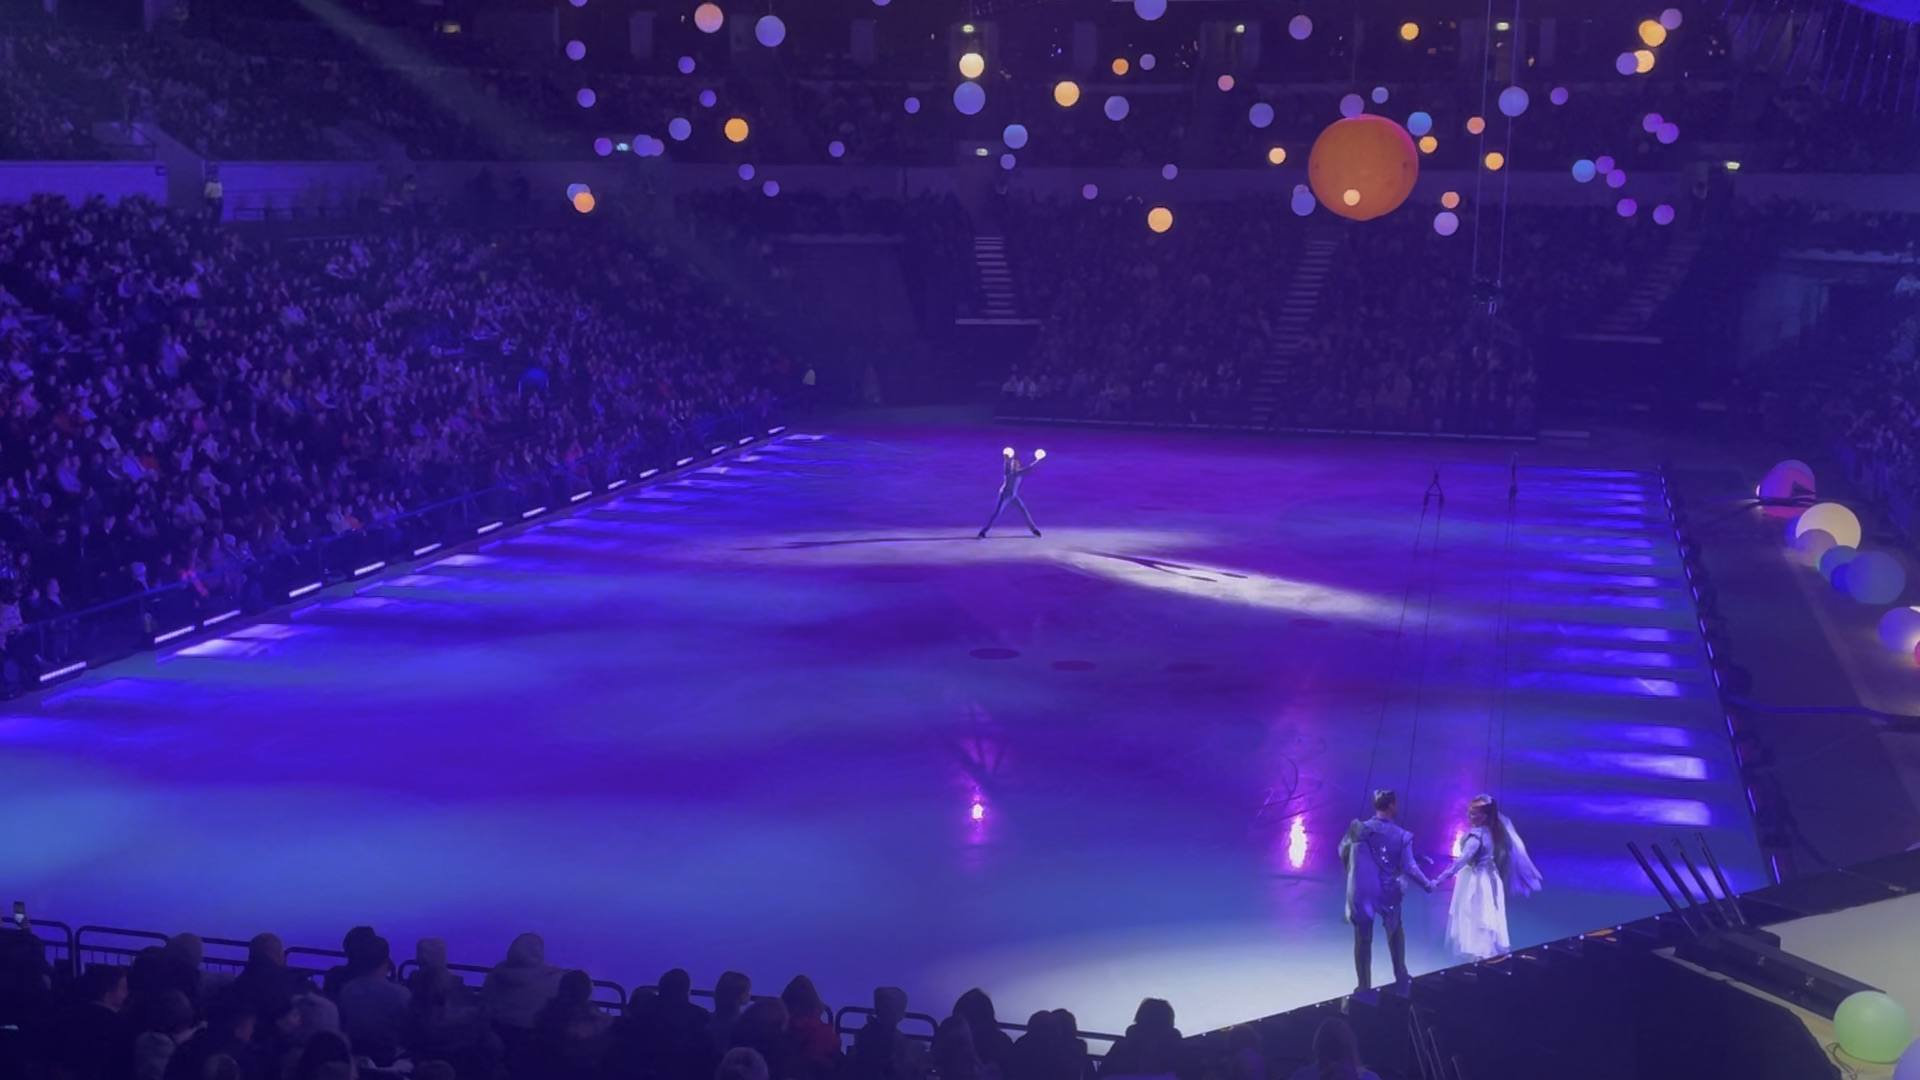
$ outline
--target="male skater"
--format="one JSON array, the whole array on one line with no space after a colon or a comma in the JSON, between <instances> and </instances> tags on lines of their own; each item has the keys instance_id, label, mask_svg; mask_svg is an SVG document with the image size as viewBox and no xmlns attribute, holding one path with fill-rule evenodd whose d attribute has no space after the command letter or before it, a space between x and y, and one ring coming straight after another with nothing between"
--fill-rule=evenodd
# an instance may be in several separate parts
<instances>
[{"instance_id":1,"label":"male skater","mask_svg":"<svg viewBox=\"0 0 1920 1080\"><path fill-rule=\"evenodd\" d=\"M1419 868L1412 849L1412 835L1393 821L1397 813L1397 795L1391 790L1376 790L1371 797L1375 815L1366 821L1354 820L1340 845L1340 854L1347 871L1347 920L1353 925L1357 992L1370 990L1374 919L1377 915L1387 930L1389 951L1397 985L1405 986L1411 980L1405 964L1405 941L1402 923L1403 878L1410 878L1431 893L1436 884Z\"/></svg>"},{"instance_id":2,"label":"male skater","mask_svg":"<svg viewBox=\"0 0 1920 1080\"><path fill-rule=\"evenodd\" d=\"M1019 510L1033 536L1038 537L1042 535L1018 493L1021 477L1036 467L1046 457L1045 450L1035 450L1033 464L1022 466L1014 449L1010 447L1003 449L1003 481L999 491L996 506L988 522L976 536L984 539L1002 512L1010 505Z\"/></svg>"}]
</instances>

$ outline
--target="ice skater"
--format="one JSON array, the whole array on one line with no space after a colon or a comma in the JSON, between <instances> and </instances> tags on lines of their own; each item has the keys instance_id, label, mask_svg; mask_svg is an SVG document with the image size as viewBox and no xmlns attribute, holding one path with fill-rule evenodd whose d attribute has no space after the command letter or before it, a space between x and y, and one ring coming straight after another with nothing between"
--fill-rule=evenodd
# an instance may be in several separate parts
<instances>
[{"instance_id":1,"label":"ice skater","mask_svg":"<svg viewBox=\"0 0 1920 1080\"><path fill-rule=\"evenodd\" d=\"M996 505L986 525L976 535L984 539L1003 511L1011 506L1017 509L1034 537L1043 535L1019 495L1020 480L1025 474L1032 471L1046 456L1045 450L1035 450L1032 464L1021 466L1015 449L1008 447L1003 450L1003 480L999 491Z\"/></svg>"},{"instance_id":2,"label":"ice skater","mask_svg":"<svg viewBox=\"0 0 1920 1080\"><path fill-rule=\"evenodd\" d=\"M1375 815L1364 821L1354 820L1340 843L1340 854L1347 873L1347 920L1353 927L1357 993L1371 989L1372 943L1376 916L1387 931L1389 951L1396 984L1404 986L1411 981L1405 962L1405 937L1401 919L1405 879L1410 879L1431 893L1436 886L1419 867L1413 851L1412 834L1395 823L1398 796L1391 790L1376 790L1371 797Z\"/></svg>"},{"instance_id":3,"label":"ice skater","mask_svg":"<svg viewBox=\"0 0 1920 1080\"><path fill-rule=\"evenodd\" d=\"M1500 809L1493 796L1482 794L1472 799L1467 809L1469 828L1455 862L1435 879L1437 885L1459 875L1449 908L1447 943L1456 955L1481 960L1510 951L1507 905L1511 897L1531 895L1542 887L1543 880L1511 820Z\"/></svg>"}]
</instances>

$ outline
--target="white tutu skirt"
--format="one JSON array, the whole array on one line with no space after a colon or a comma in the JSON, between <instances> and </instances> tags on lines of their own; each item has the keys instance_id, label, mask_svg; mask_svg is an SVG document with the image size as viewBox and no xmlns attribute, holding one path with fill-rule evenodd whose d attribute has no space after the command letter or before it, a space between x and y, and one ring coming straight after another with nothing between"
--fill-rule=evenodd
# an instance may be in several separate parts
<instances>
[{"instance_id":1,"label":"white tutu skirt","mask_svg":"<svg viewBox=\"0 0 1920 1080\"><path fill-rule=\"evenodd\" d=\"M1490 863L1481 868L1463 871L1457 875L1449 909L1446 940L1453 953L1478 960L1509 952L1510 946L1504 885Z\"/></svg>"}]
</instances>

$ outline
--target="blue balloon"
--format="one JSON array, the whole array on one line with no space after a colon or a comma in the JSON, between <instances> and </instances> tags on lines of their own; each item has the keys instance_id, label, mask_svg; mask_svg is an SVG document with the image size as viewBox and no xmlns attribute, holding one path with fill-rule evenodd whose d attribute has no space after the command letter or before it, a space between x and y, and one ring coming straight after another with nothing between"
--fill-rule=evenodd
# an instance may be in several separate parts
<instances>
[{"instance_id":1,"label":"blue balloon","mask_svg":"<svg viewBox=\"0 0 1920 1080\"><path fill-rule=\"evenodd\" d=\"M1003 140L1010 149L1017 150L1023 148L1028 140L1028 131L1023 125L1015 123L1007 126L1003 132Z\"/></svg>"},{"instance_id":2,"label":"blue balloon","mask_svg":"<svg viewBox=\"0 0 1920 1080\"><path fill-rule=\"evenodd\" d=\"M1592 181L1597 174L1597 168L1593 161L1584 158L1575 162L1572 168L1572 176L1577 182L1584 183Z\"/></svg>"},{"instance_id":3,"label":"blue balloon","mask_svg":"<svg viewBox=\"0 0 1920 1080\"><path fill-rule=\"evenodd\" d=\"M1424 111L1416 111L1409 115L1406 126L1407 132L1416 137L1425 136L1432 130L1433 122L1432 117Z\"/></svg>"},{"instance_id":4,"label":"blue balloon","mask_svg":"<svg viewBox=\"0 0 1920 1080\"><path fill-rule=\"evenodd\" d=\"M986 97L984 89L975 82L967 81L957 86L953 94L953 101L956 108L963 115L976 115L984 108Z\"/></svg>"},{"instance_id":5,"label":"blue balloon","mask_svg":"<svg viewBox=\"0 0 1920 1080\"><path fill-rule=\"evenodd\" d=\"M691 122L685 118L677 117L669 122L668 131L671 138L676 141L684 141L690 137L691 131Z\"/></svg>"},{"instance_id":6,"label":"blue balloon","mask_svg":"<svg viewBox=\"0 0 1920 1080\"><path fill-rule=\"evenodd\" d=\"M1271 105L1260 101L1251 107L1248 115L1250 123L1256 128L1264 129L1270 125L1274 118L1274 111Z\"/></svg>"},{"instance_id":7,"label":"blue balloon","mask_svg":"<svg viewBox=\"0 0 1920 1080\"><path fill-rule=\"evenodd\" d=\"M1107 97L1103 107L1105 115L1112 121L1120 121L1126 118L1130 111L1130 105L1126 98L1118 95Z\"/></svg>"}]
</instances>

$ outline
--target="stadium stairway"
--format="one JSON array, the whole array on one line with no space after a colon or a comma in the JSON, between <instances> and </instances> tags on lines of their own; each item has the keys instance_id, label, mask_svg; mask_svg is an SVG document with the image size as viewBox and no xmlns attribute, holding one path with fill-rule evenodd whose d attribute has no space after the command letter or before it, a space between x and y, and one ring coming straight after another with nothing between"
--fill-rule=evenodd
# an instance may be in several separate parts
<instances>
[{"instance_id":1,"label":"stadium stairway","mask_svg":"<svg viewBox=\"0 0 1920 1080\"><path fill-rule=\"evenodd\" d=\"M1303 244L1288 286L1268 360L1251 396L1256 424L1261 427L1270 427L1278 401L1308 327L1318 307L1320 295L1332 270L1334 257L1340 245L1338 233L1316 231L1308 236Z\"/></svg>"},{"instance_id":2,"label":"stadium stairway","mask_svg":"<svg viewBox=\"0 0 1920 1080\"><path fill-rule=\"evenodd\" d=\"M1645 333L1661 309L1678 291L1690 272L1704 244L1704 235L1695 229L1675 236L1658 262L1651 266L1620 304L1598 322L1594 333L1601 336L1631 336Z\"/></svg>"},{"instance_id":3,"label":"stadium stairway","mask_svg":"<svg viewBox=\"0 0 1920 1080\"><path fill-rule=\"evenodd\" d=\"M974 241L974 260L982 298L982 317L990 320L1018 318L1019 314L1012 272L1007 258L1004 236L975 235Z\"/></svg>"}]
</instances>

